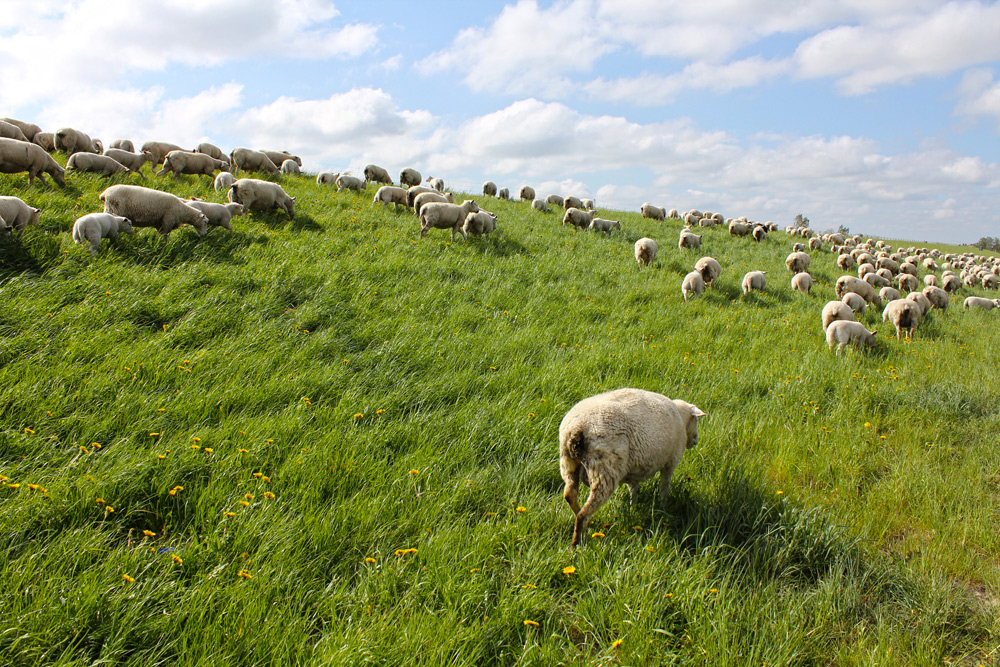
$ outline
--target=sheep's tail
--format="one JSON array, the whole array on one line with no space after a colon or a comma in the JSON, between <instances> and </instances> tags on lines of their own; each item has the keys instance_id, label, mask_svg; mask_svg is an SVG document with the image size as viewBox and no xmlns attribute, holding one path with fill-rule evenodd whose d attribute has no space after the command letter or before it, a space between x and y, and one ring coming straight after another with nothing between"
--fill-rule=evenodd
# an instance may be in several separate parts
<instances>
[{"instance_id":1,"label":"sheep's tail","mask_svg":"<svg viewBox=\"0 0 1000 667\"><path fill-rule=\"evenodd\" d=\"M588 449L588 445L583 431L575 431L569 438L567 446L570 456L577 461L583 461L587 455Z\"/></svg>"}]
</instances>

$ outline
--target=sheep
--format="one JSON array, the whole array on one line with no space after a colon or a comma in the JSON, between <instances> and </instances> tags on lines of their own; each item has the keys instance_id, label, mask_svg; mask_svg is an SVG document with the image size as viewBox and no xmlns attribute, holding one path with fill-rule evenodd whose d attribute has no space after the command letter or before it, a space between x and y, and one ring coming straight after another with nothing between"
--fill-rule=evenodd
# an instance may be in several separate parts
<instances>
[{"instance_id":1,"label":"sheep","mask_svg":"<svg viewBox=\"0 0 1000 667\"><path fill-rule=\"evenodd\" d=\"M35 136L32 142L41 147L47 152L54 152L55 149L54 144L54 133L50 132L38 132Z\"/></svg>"},{"instance_id":2,"label":"sheep","mask_svg":"<svg viewBox=\"0 0 1000 667\"><path fill-rule=\"evenodd\" d=\"M75 129L66 127L58 130L54 135L54 149L64 152L69 155L79 152L98 152L94 146L94 140L87 134Z\"/></svg>"},{"instance_id":3,"label":"sheep","mask_svg":"<svg viewBox=\"0 0 1000 667\"><path fill-rule=\"evenodd\" d=\"M821 314L824 334L831 323L838 320L855 321L854 311L851 307L842 301L830 301L825 304Z\"/></svg>"},{"instance_id":4,"label":"sheep","mask_svg":"<svg viewBox=\"0 0 1000 667\"><path fill-rule=\"evenodd\" d=\"M882 303L888 303L901 298L899 291L894 288L889 286L885 286L880 289L879 294Z\"/></svg>"},{"instance_id":5,"label":"sheep","mask_svg":"<svg viewBox=\"0 0 1000 667\"><path fill-rule=\"evenodd\" d=\"M805 272L801 272L793 275L791 279L791 287L793 291L798 291L804 293L810 293L813 282L811 275Z\"/></svg>"},{"instance_id":6,"label":"sheep","mask_svg":"<svg viewBox=\"0 0 1000 667\"><path fill-rule=\"evenodd\" d=\"M525 201L533 201L535 198L535 190L529 186L525 185L522 185L519 190L519 196L520 200Z\"/></svg>"},{"instance_id":7,"label":"sheep","mask_svg":"<svg viewBox=\"0 0 1000 667\"><path fill-rule=\"evenodd\" d=\"M576 208L582 210L587 210L583 202L580 198L573 196L565 197L563 206L567 209L570 208Z\"/></svg>"},{"instance_id":8,"label":"sheep","mask_svg":"<svg viewBox=\"0 0 1000 667\"><path fill-rule=\"evenodd\" d=\"M867 307L867 303L864 298L857 294L852 292L848 292L841 298L842 302L851 308L857 314L863 314Z\"/></svg>"},{"instance_id":9,"label":"sheep","mask_svg":"<svg viewBox=\"0 0 1000 667\"><path fill-rule=\"evenodd\" d=\"M391 202L394 206L394 210L398 211L398 206L402 206L408 209L411 208L407 206L407 190L400 187L390 186L382 186L377 191L373 199L373 203L382 202L383 209Z\"/></svg>"},{"instance_id":10,"label":"sheep","mask_svg":"<svg viewBox=\"0 0 1000 667\"><path fill-rule=\"evenodd\" d=\"M805 252L807 249L806 245L802 243L795 243L794 245L793 243L792 251L797 253L798 252Z\"/></svg>"},{"instance_id":11,"label":"sheep","mask_svg":"<svg viewBox=\"0 0 1000 667\"><path fill-rule=\"evenodd\" d=\"M464 238L468 237L462 226L469 213L479 212L479 208L474 200L469 199L464 201L461 205L443 202L432 202L424 205L420 213L421 229L420 238L424 238L430 228L451 229L453 243L457 233L461 232Z\"/></svg>"},{"instance_id":12,"label":"sheep","mask_svg":"<svg viewBox=\"0 0 1000 667\"><path fill-rule=\"evenodd\" d=\"M594 217L588 227L592 231L597 231L609 233L614 229L621 231L621 226L620 221Z\"/></svg>"},{"instance_id":13,"label":"sheep","mask_svg":"<svg viewBox=\"0 0 1000 667\"><path fill-rule=\"evenodd\" d=\"M383 168L373 164L367 164L363 171L366 182L375 182L389 185L393 185L393 182L388 172Z\"/></svg>"},{"instance_id":14,"label":"sheep","mask_svg":"<svg viewBox=\"0 0 1000 667\"><path fill-rule=\"evenodd\" d=\"M421 211L424 206L430 203L454 203L454 198L451 192L443 194L435 190L428 192L423 192L419 194L414 198L412 207L414 214L419 217Z\"/></svg>"},{"instance_id":15,"label":"sheep","mask_svg":"<svg viewBox=\"0 0 1000 667\"><path fill-rule=\"evenodd\" d=\"M822 245L820 240L816 237L810 239L808 245L810 250L818 251L821 250Z\"/></svg>"},{"instance_id":16,"label":"sheep","mask_svg":"<svg viewBox=\"0 0 1000 667\"><path fill-rule=\"evenodd\" d=\"M583 229L588 228L594 217L594 211L586 212L574 207L566 208L563 220L563 226L569 224Z\"/></svg>"},{"instance_id":17,"label":"sheep","mask_svg":"<svg viewBox=\"0 0 1000 667\"><path fill-rule=\"evenodd\" d=\"M556 206L563 207L565 208L565 202L563 197L559 195L555 194L551 194L546 197L546 203Z\"/></svg>"},{"instance_id":18,"label":"sheep","mask_svg":"<svg viewBox=\"0 0 1000 667\"><path fill-rule=\"evenodd\" d=\"M206 216L209 226L214 227L221 227L227 230L232 231L231 221L233 217L244 215L245 208L242 204L233 202L225 204L220 204L211 202L207 202L199 199L192 198L189 200L180 200L185 204L200 211Z\"/></svg>"},{"instance_id":19,"label":"sheep","mask_svg":"<svg viewBox=\"0 0 1000 667\"><path fill-rule=\"evenodd\" d=\"M622 483L628 486L632 505L637 500L640 483L660 470L659 490L661 501L669 495L672 475L685 450L696 446L698 419L707 415L696 406L681 400L673 400L661 394L634 388L624 388L583 399L572 407L563 418L559 428L560 472L565 484L564 497L576 517L571 547L582 543L591 517ZM578 503L579 486L581 482L590 487L590 494L582 509Z\"/></svg>"},{"instance_id":20,"label":"sheep","mask_svg":"<svg viewBox=\"0 0 1000 667\"><path fill-rule=\"evenodd\" d=\"M998 279L998 276L993 273L986 273L982 276L981 281L982 287L987 290L992 290L997 289L1000 284L1000 279Z\"/></svg>"},{"instance_id":21,"label":"sheep","mask_svg":"<svg viewBox=\"0 0 1000 667\"><path fill-rule=\"evenodd\" d=\"M702 235L694 235L689 229L682 229L679 235L678 248L682 250L685 249L695 249L700 248L702 240Z\"/></svg>"},{"instance_id":22,"label":"sheep","mask_svg":"<svg viewBox=\"0 0 1000 667\"><path fill-rule=\"evenodd\" d=\"M868 273L863 277L864 281L870 284L874 288L882 288L891 285L891 281L882 275L875 273Z\"/></svg>"},{"instance_id":23,"label":"sheep","mask_svg":"<svg viewBox=\"0 0 1000 667\"><path fill-rule=\"evenodd\" d=\"M848 345L860 346L875 346L877 330L869 331L860 323L855 321L838 320L830 323L826 331L826 339L829 347L832 351L836 344L836 354L839 356L841 350Z\"/></svg>"},{"instance_id":24,"label":"sheep","mask_svg":"<svg viewBox=\"0 0 1000 667\"><path fill-rule=\"evenodd\" d=\"M749 295L751 291L764 291L766 287L766 271L751 271L744 275L742 283L742 288L744 295Z\"/></svg>"},{"instance_id":25,"label":"sheep","mask_svg":"<svg viewBox=\"0 0 1000 667\"><path fill-rule=\"evenodd\" d=\"M692 213L687 213L681 217L681 220L687 225L691 226L700 224L701 216L696 215Z\"/></svg>"},{"instance_id":26,"label":"sheep","mask_svg":"<svg viewBox=\"0 0 1000 667\"><path fill-rule=\"evenodd\" d=\"M250 149L243 147L237 147L230 154L230 161L231 169L234 174L238 174L240 170L253 171L261 171L275 175L279 174L279 169L271 159L263 152Z\"/></svg>"},{"instance_id":27,"label":"sheep","mask_svg":"<svg viewBox=\"0 0 1000 667\"><path fill-rule=\"evenodd\" d=\"M43 148L35 144L11 139L0 139L0 173L14 174L28 171L30 188L36 176L44 183L44 174L48 173L59 186L65 186L64 170Z\"/></svg>"},{"instance_id":28,"label":"sheep","mask_svg":"<svg viewBox=\"0 0 1000 667\"><path fill-rule=\"evenodd\" d=\"M805 272L808 270L811 260L810 256L806 253L801 251L797 251L789 254L786 258L785 263L788 270L793 273L798 273Z\"/></svg>"},{"instance_id":29,"label":"sheep","mask_svg":"<svg viewBox=\"0 0 1000 667\"><path fill-rule=\"evenodd\" d=\"M949 296L947 292L940 288L932 286L927 286L923 289L923 293L934 308L938 309L945 312L949 303Z\"/></svg>"},{"instance_id":30,"label":"sheep","mask_svg":"<svg viewBox=\"0 0 1000 667\"><path fill-rule=\"evenodd\" d=\"M0 237L4 237L10 235L12 230L11 229L3 218L4 217L0 216Z\"/></svg>"},{"instance_id":31,"label":"sheep","mask_svg":"<svg viewBox=\"0 0 1000 667\"><path fill-rule=\"evenodd\" d=\"M701 274L697 271L692 271L686 275L682 283L682 292L685 302L690 295L700 296L704 288L704 280Z\"/></svg>"},{"instance_id":32,"label":"sheep","mask_svg":"<svg viewBox=\"0 0 1000 667\"><path fill-rule=\"evenodd\" d=\"M316 179L317 185L321 185L336 186L336 182L340 175L340 173L329 170L324 170L319 172Z\"/></svg>"},{"instance_id":33,"label":"sheep","mask_svg":"<svg viewBox=\"0 0 1000 667\"><path fill-rule=\"evenodd\" d=\"M175 181L181 174L204 175L214 180L215 170L229 170L229 161L218 160L206 154L181 150L175 150L168 153L163 160L163 166L155 175L160 176L172 171Z\"/></svg>"},{"instance_id":34,"label":"sheep","mask_svg":"<svg viewBox=\"0 0 1000 667\"><path fill-rule=\"evenodd\" d=\"M509 200L509 189L505 187L499 190L498 195L499 198L505 200Z\"/></svg>"},{"instance_id":35,"label":"sheep","mask_svg":"<svg viewBox=\"0 0 1000 667\"><path fill-rule=\"evenodd\" d=\"M964 299L963 308L968 311L971 308L978 308L986 310L991 310L995 308L1000 308L1000 299L988 299L981 297L971 296Z\"/></svg>"},{"instance_id":36,"label":"sheep","mask_svg":"<svg viewBox=\"0 0 1000 667\"><path fill-rule=\"evenodd\" d=\"M698 260L693 268L702 275L704 282L714 289L714 284L721 273L721 266L719 262L712 257L706 256Z\"/></svg>"},{"instance_id":37,"label":"sheep","mask_svg":"<svg viewBox=\"0 0 1000 667\"><path fill-rule=\"evenodd\" d=\"M545 200L537 198L532 201L532 208L541 212L549 212L549 209Z\"/></svg>"},{"instance_id":38,"label":"sheep","mask_svg":"<svg viewBox=\"0 0 1000 667\"><path fill-rule=\"evenodd\" d=\"M359 192L363 191L366 187L367 183L365 180L345 174L341 174L336 180L337 192L340 193L343 189L353 190Z\"/></svg>"},{"instance_id":39,"label":"sheep","mask_svg":"<svg viewBox=\"0 0 1000 667\"><path fill-rule=\"evenodd\" d=\"M669 219L677 219L679 218L679 214L677 210L678 209L669 209L671 210L667 211L666 216Z\"/></svg>"},{"instance_id":40,"label":"sheep","mask_svg":"<svg viewBox=\"0 0 1000 667\"><path fill-rule=\"evenodd\" d=\"M938 286L938 281L937 276L932 274L928 274L924 276L923 282L927 286L934 286L934 287Z\"/></svg>"},{"instance_id":41,"label":"sheep","mask_svg":"<svg viewBox=\"0 0 1000 667\"><path fill-rule=\"evenodd\" d=\"M143 165L152 160L152 155L148 152L136 153L117 148L110 148L105 152L105 156L111 158L123 165L131 171L135 173L140 173Z\"/></svg>"},{"instance_id":42,"label":"sheep","mask_svg":"<svg viewBox=\"0 0 1000 667\"><path fill-rule=\"evenodd\" d=\"M879 298L873 286L865 281L851 276L842 276L836 281L835 290L838 298L842 298L844 294L852 292L858 294L868 302L877 302L880 306Z\"/></svg>"},{"instance_id":43,"label":"sheep","mask_svg":"<svg viewBox=\"0 0 1000 667\"><path fill-rule=\"evenodd\" d=\"M484 182L482 187L484 196L493 197L497 196L497 188L496 184L491 181Z\"/></svg>"},{"instance_id":44,"label":"sheep","mask_svg":"<svg viewBox=\"0 0 1000 667\"><path fill-rule=\"evenodd\" d=\"M904 329L907 333L907 338L912 339L914 331L919 323L922 313L922 311L919 305L906 299L899 299L890 302L885 306L882 316L883 321L891 322L895 327L897 334L897 340L901 340Z\"/></svg>"},{"instance_id":45,"label":"sheep","mask_svg":"<svg viewBox=\"0 0 1000 667\"><path fill-rule=\"evenodd\" d=\"M855 259L848 254L844 254L837 257L836 263L839 268L845 271L850 270L855 264Z\"/></svg>"},{"instance_id":46,"label":"sheep","mask_svg":"<svg viewBox=\"0 0 1000 667\"><path fill-rule=\"evenodd\" d=\"M404 188L419 185L422 181L422 175L416 170L412 168L405 168L400 171L399 180L400 186Z\"/></svg>"},{"instance_id":47,"label":"sheep","mask_svg":"<svg viewBox=\"0 0 1000 667\"><path fill-rule=\"evenodd\" d=\"M201 142L194 150L194 152L205 154L217 160L227 160L227 156L219 147L207 142Z\"/></svg>"},{"instance_id":48,"label":"sheep","mask_svg":"<svg viewBox=\"0 0 1000 667\"><path fill-rule=\"evenodd\" d=\"M89 250L93 257L97 257L102 239L108 237L112 242L116 241L119 233L126 233L130 234L134 232L131 222L128 218L107 213L91 213L78 218L74 223L72 230L72 241L81 244L89 241L90 246Z\"/></svg>"},{"instance_id":49,"label":"sheep","mask_svg":"<svg viewBox=\"0 0 1000 667\"><path fill-rule=\"evenodd\" d=\"M483 210L476 212L470 212L466 217L463 225L462 230L466 238L470 235L477 237L491 233L496 227L497 218L493 213Z\"/></svg>"},{"instance_id":50,"label":"sheep","mask_svg":"<svg viewBox=\"0 0 1000 667\"><path fill-rule=\"evenodd\" d=\"M439 192L444 192L445 187L445 183L443 179L432 177L428 177L426 181L427 184Z\"/></svg>"},{"instance_id":51,"label":"sheep","mask_svg":"<svg viewBox=\"0 0 1000 667\"><path fill-rule=\"evenodd\" d=\"M8 123L18 128L25 137L25 141L33 142L34 138L41 132L41 128L37 124L21 121L13 118L5 117L0 119L0 121Z\"/></svg>"},{"instance_id":52,"label":"sheep","mask_svg":"<svg viewBox=\"0 0 1000 667\"><path fill-rule=\"evenodd\" d=\"M104 204L104 212L125 217L129 219L133 227L151 227L157 229L164 237L182 224L191 224L202 238L207 232L208 219L203 213L187 205L179 198L169 193L139 186L119 184L106 189L100 194L100 199Z\"/></svg>"},{"instance_id":53,"label":"sheep","mask_svg":"<svg viewBox=\"0 0 1000 667\"><path fill-rule=\"evenodd\" d=\"M280 173L287 175L299 175L301 172L300 166L292 159L287 159L280 165Z\"/></svg>"},{"instance_id":54,"label":"sheep","mask_svg":"<svg viewBox=\"0 0 1000 667\"><path fill-rule=\"evenodd\" d=\"M101 140L96 138L92 140L93 153L102 154L104 153L104 148L103 144Z\"/></svg>"},{"instance_id":55,"label":"sheep","mask_svg":"<svg viewBox=\"0 0 1000 667\"><path fill-rule=\"evenodd\" d=\"M243 205L247 210L268 211L280 208L284 210L290 218L294 218L294 206L295 198L290 196L276 183L256 179L242 178L235 181L228 191L229 200Z\"/></svg>"},{"instance_id":56,"label":"sheep","mask_svg":"<svg viewBox=\"0 0 1000 667\"><path fill-rule=\"evenodd\" d=\"M962 284L961 280L957 277L953 275L950 275L943 277L941 288L947 292L954 292L961 288Z\"/></svg>"},{"instance_id":57,"label":"sheep","mask_svg":"<svg viewBox=\"0 0 1000 667\"><path fill-rule=\"evenodd\" d=\"M108 156L81 152L72 154L67 161L66 168L67 171L76 171L96 173L105 176L110 176L116 174L130 171L125 165Z\"/></svg>"},{"instance_id":58,"label":"sheep","mask_svg":"<svg viewBox=\"0 0 1000 667\"><path fill-rule=\"evenodd\" d=\"M301 157L290 154L288 151L276 151L264 149L259 149L259 152L267 156L268 158L275 166L280 168L280 166L285 160L292 159L301 169L302 163Z\"/></svg>"},{"instance_id":59,"label":"sheep","mask_svg":"<svg viewBox=\"0 0 1000 667\"><path fill-rule=\"evenodd\" d=\"M235 181L233 174L227 171L222 171L214 179L214 188L216 192L227 191Z\"/></svg>"},{"instance_id":60,"label":"sheep","mask_svg":"<svg viewBox=\"0 0 1000 667\"><path fill-rule=\"evenodd\" d=\"M905 298L920 305L922 314L925 314L932 309L932 305L930 301L924 293L919 291L912 291Z\"/></svg>"},{"instance_id":61,"label":"sheep","mask_svg":"<svg viewBox=\"0 0 1000 667\"><path fill-rule=\"evenodd\" d=\"M30 225L37 226L39 221L40 209L32 207L27 204L22 200L13 196L0 196L0 216L6 223L8 228L20 232Z\"/></svg>"},{"instance_id":62,"label":"sheep","mask_svg":"<svg viewBox=\"0 0 1000 667\"><path fill-rule=\"evenodd\" d=\"M729 234L736 236L746 236L752 234L752 226L747 223L738 221L734 221L729 224Z\"/></svg>"},{"instance_id":63,"label":"sheep","mask_svg":"<svg viewBox=\"0 0 1000 667\"><path fill-rule=\"evenodd\" d=\"M901 292L910 292L915 291L919 288L919 283L915 275L900 273L897 277L897 284Z\"/></svg>"},{"instance_id":64,"label":"sheep","mask_svg":"<svg viewBox=\"0 0 1000 667\"><path fill-rule=\"evenodd\" d=\"M645 237L635 242L634 249L635 258L640 267L644 264L648 265L652 263L656 256L658 249L657 244L651 238Z\"/></svg>"},{"instance_id":65,"label":"sheep","mask_svg":"<svg viewBox=\"0 0 1000 667\"><path fill-rule=\"evenodd\" d=\"M767 234L765 228L762 226L755 226L752 232L752 236L755 242L760 242L766 239Z\"/></svg>"},{"instance_id":66,"label":"sheep","mask_svg":"<svg viewBox=\"0 0 1000 667\"><path fill-rule=\"evenodd\" d=\"M699 220L698 224L702 227L711 227L716 226L717 222L714 218L710 218L704 217Z\"/></svg>"},{"instance_id":67,"label":"sheep","mask_svg":"<svg viewBox=\"0 0 1000 667\"><path fill-rule=\"evenodd\" d=\"M0 120L0 138L6 138L13 139L24 142L29 142L30 140L25 135L21 129L15 125L2 120Z\"/></svg>"},{"instance_id":68,"label":"sheep","mask_svg":"<svg viewBox=\"0 0 1000 667\"><path fill-rule=\"evenodd\" d=\"M662 220L666 218L666 212L664 208L655 206L649 202L644 202L640 208L640 212L643 218L646 218L656 220Z\"/></svg>"},{"instance_id":69,"label":"sheep","mask_svg":"<svg viewBox=\"0 0 1000 667\"><path fill-rule=\"evenodd\" d=\"M155 166L162 164L167 154L175 150L185 150L180 146L168 142L156 141L147 141L141 147L141 152L149 152L151 156L151 164ZM233 162L231 157L230 163Z\"/></svg>"},{"instance_id":70,"label":"sheep","mask_svg":"<svg viewBox=\"0 0 1000 667\"><path fill-rule=\"evenodd\" d=\"M587 198L582 200L583 208L589 211L593 210L596 208L594 200L589 198Z\"/></svg>"}]
</instances>

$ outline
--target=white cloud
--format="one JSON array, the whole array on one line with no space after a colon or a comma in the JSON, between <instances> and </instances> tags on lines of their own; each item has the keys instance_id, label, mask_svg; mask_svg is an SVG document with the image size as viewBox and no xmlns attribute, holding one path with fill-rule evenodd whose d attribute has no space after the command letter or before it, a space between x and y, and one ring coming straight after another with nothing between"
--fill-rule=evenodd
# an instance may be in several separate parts
<instances>
[{"instance_id":1,"label":"white cloud","mask_svg":"<svg viewBox=\"0 0 1000 667\"><path fill-rule=\"evenodd\" d=\"M984 116L992 118L1000 125L1000 82L995 82L991 71L986 69L973 69L965 73L958 87L958 93L960 100L955 109L957 114L976 116Z\"/></svg>"}]
</instances>

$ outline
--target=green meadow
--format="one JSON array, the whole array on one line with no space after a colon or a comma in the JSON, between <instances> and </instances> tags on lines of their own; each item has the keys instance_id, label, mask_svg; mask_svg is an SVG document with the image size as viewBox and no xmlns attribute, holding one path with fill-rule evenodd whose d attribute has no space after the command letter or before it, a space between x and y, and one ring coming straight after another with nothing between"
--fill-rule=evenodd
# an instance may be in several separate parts
<instances>
[{"instance_id":1,"label":"green meadow","mask_svg":"<svg viewBox=\"0 0 1000 667\"><path fill-rule=\"evenodd\" d=\"M877 348L835 355L826 347L819 316L840 274L829 251L812 252L813 293L792 293L784 263L794 239L774 232L762 244L707 228L701 250L678 250L679 222L644 220L635 212L600 211L623 225L609 236L577 231L523 203L474 198L500 218L493 236L454 242L440 229L420 240L413 215L371 203L372 196L319 187L312 176L280 178L296 202L296 216L254 213L200 239L188 226L163 239L147 228L103 246L97 259L69 239L75 217L102 209L97 195L112 182L130 182L223 202L204 177L157 177L114 179L70 173L66 188L28 184L26 175L0 175L0 190L42 209L41 225L0 241L0 662L18 665L965 665L1000 664L1000 447L1000 381L997 312L962 312L961 298L986 291L965 288L921 323L912 342L899 341L874 306L860 320L879 331ZM664 504L650 479L633 507L622 489L595 515L584 547L569 550L573 524L558 471L558 425L575 401L627 385L690 401L708 413ZM718 258L724 269L715 289L685 304L680 281L703 254ZM660 244L656 263L640 270L632 246L644 235ZM767 270L767 291L744 298L739 284L746 270Z\"/></svg>"}]
</instances>

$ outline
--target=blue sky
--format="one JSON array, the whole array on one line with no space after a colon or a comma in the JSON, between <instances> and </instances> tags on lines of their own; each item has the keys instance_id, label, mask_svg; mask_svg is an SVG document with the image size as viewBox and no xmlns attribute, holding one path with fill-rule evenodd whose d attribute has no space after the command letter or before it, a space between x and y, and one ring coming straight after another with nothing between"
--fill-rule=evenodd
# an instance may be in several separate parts
<instances>
[{"instance_id":1,"label":"blue sky","mask_svg":"<svg viewBox=\"0 0 1000 667\"><path fill-rule=\"evenodd\" d=\"M921 0L563 0L555 2L339 2L296 0L250 3L240 0L80 1L6 0L0 22L0 114L36 122L48 131L70 125L103 139L164 140L191 147L206 139L228 150L236 146L285 149L302 156L306 169L358 170L371 161L396 174L404 166L444 179L452 187L476 192L487 178L513 190L526 183L540 192L594 197L601 207L635 210L645 201L682 210L695 207L787 225L798 212L809 216L818 230L845 225L866 235L957 243L1000 234L1000 82L1000 5L988 2Z\"/></svg>"}]
</instances>

